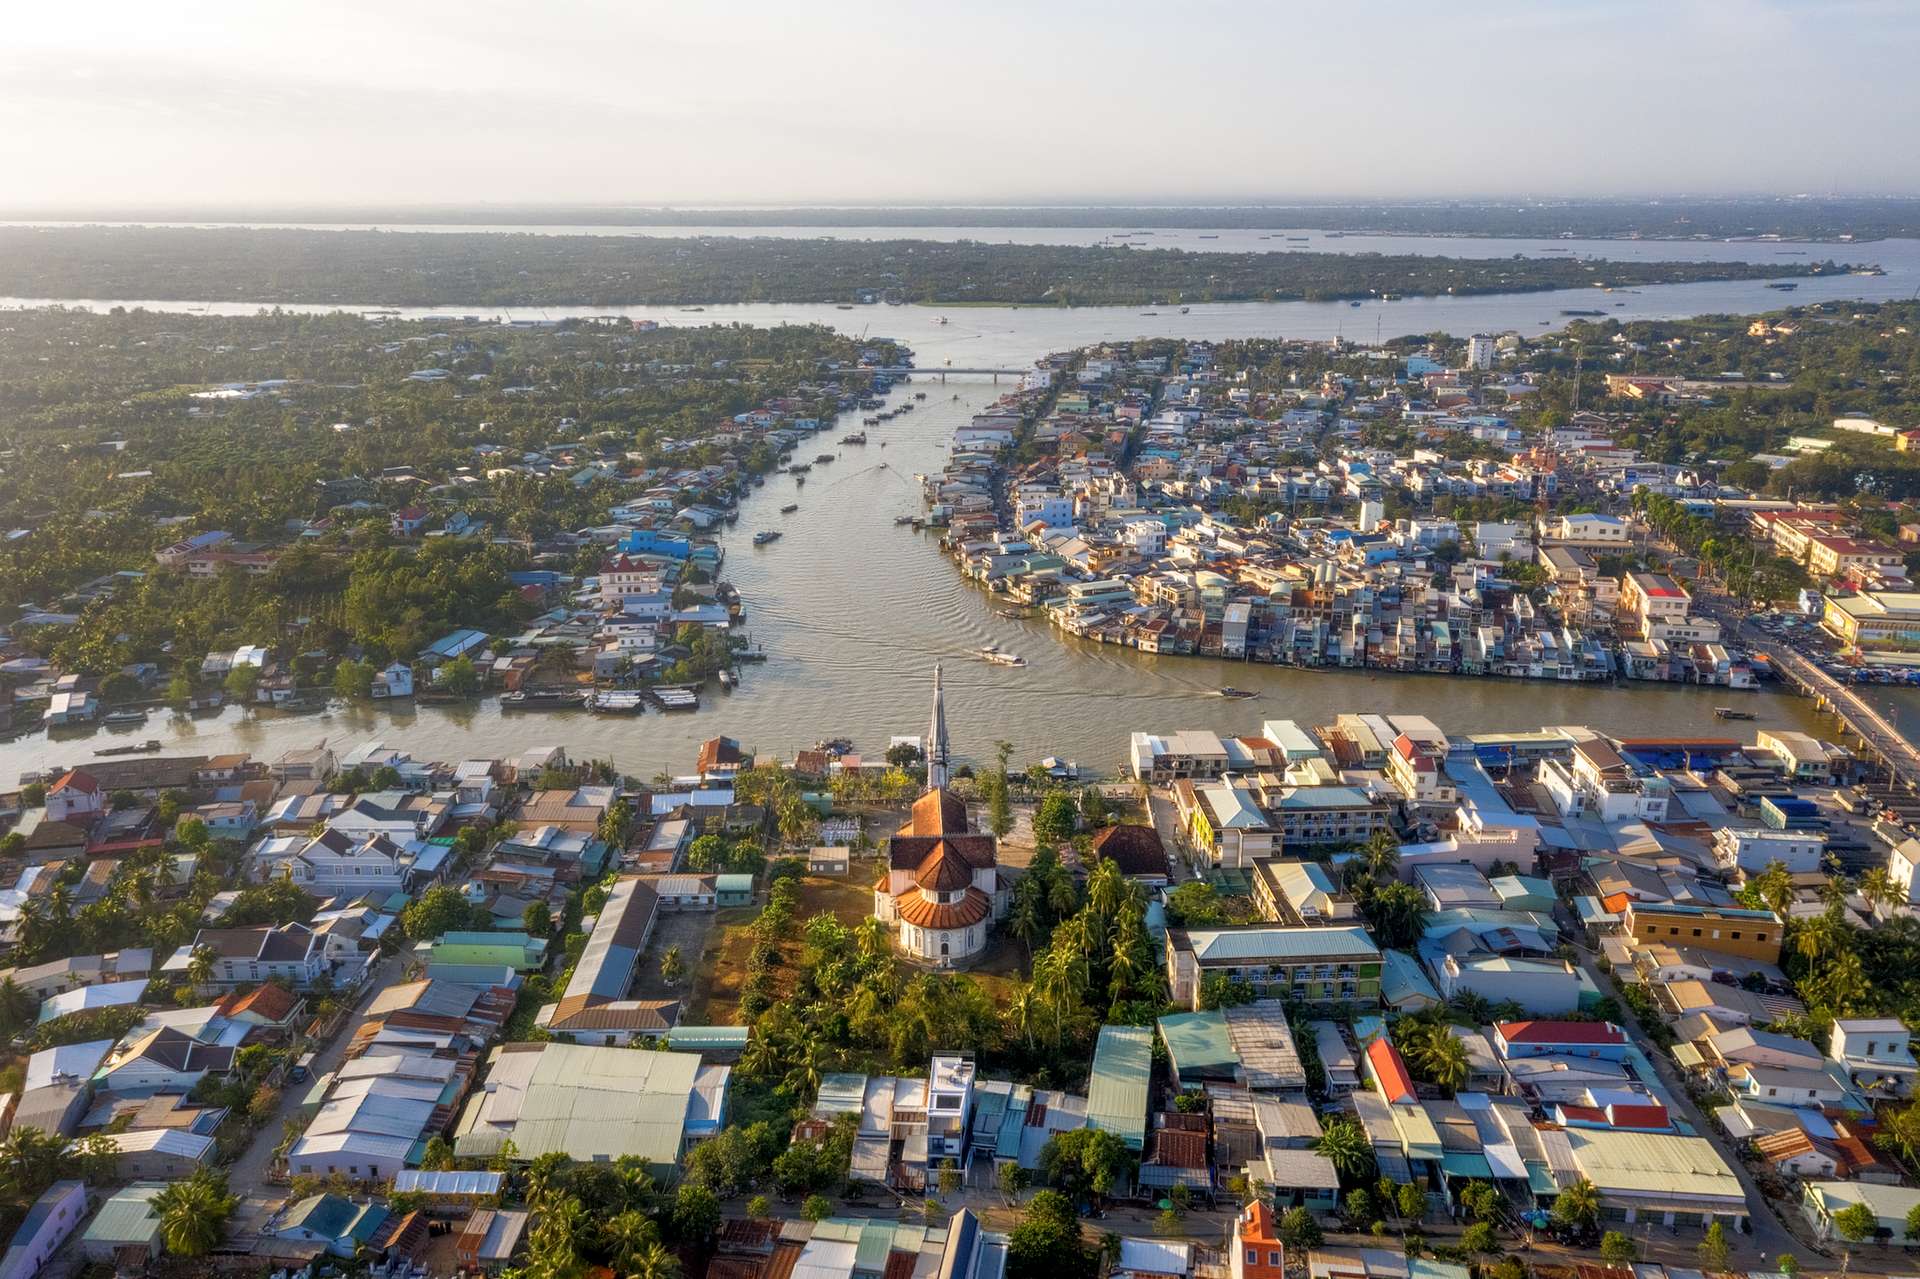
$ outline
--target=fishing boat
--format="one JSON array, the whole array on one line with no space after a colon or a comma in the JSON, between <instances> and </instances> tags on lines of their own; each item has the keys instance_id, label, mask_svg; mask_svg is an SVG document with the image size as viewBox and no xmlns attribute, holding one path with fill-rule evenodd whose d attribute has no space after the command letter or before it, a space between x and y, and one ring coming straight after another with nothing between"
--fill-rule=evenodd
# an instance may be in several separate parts
<instances>
[{"instance_id":1,"label":"fishing boat","mask_svg":"<svg viewBox=\"0 0 1920 1279\"><path fill-rule=\"evenodd\" d=\"M943 326L949 324L948 318L942 315L935 317L932 322L936 325Z\"/></svg>"},{"instance_id":2,"label":"fishing boat","mask_svg":"<svg viewBox=\"0 0 1920 1279\"><path fill-rule=\"evenodd\" d=\"M139 744L96 749L94 753L96 757L107 757L140 754L156 753L162 749L161 743L155 739L150 739Z\"/></svg>"},{"instance_id":3,"label":"fishing boat","mask_svg":"<svg viewBox=\"0 0 1920 1279\"><path fill-rule=\"evenodd\" d=\"M532 689L510 692L502 695L500 702L503 709L522 710L556 710L577 709L583 705L587 695L580 691L572 689Z\"/></svg>"},{"instance_id":4,"label":"fishing boat","mask_svg":"<svg viewBox=\"0 0 1920 1279\"><path fill-rule=\"evenodd\" d=\"M104 717L104 723L110 726L139 724L145 722L148 717L148 711L141 709L128 708L108 712Z\"/></svg>"},{"instance_id":5,"label":"fishing boat","mask_svg":"<svg viewBox=\"0 0 1920 1279\"><path fill-rule=\"evenodd\" d=\"M846 311L850 311L856 308L850 304L837 304L835 309Z\"/></svg>"},{"instance_id":6,"label":"fishing boat","mask_svg":"<svg viewBox=\"0 0 1920 1279\"><path fill-rule=\"evenodd\" d=\"M825 464L833 462L837 455L829 453L825 453L816 456L814 460L816 464Z\"/></svg>"},{"instance_id":7,"label":"fishing boat","mask_svg":"<svg viewBox=\"0 0 1920 1279\"><path fill-rule=\"evenodd\" d=\"M1190 306L1180 306L1180 314L1184 315L1190 313Z\"/></svg>"},{"instance_id":8,"label":"fishing boat","mask_svg":"<svg viewBox=\"0 0 1920 1279\"><path fill-rule=\"evenodd\" d=\"M1223 686L1216 691L1216 695L1223 698L1240 700L1257 698L1260 694L1256 691L1244 690L1228 686Z\"/></svg>"},{"instance_id":9,"label":"fishing boat","mask_svg":"<svg viewBox=\"0 0 1920 1279\"><path fill-rule=\"evenodd\" d=\"M718 674L718 679L722 687L729 690L733 689L736 685L736 680L730 671L722 669Z\"/></svg>"},{"instance_id":10,"label":"fishing boat","mask_svg":"<svg viewBox=\"0 0 1920 1279\"><path fill-rule=\"evenodd\" d=\"M918 523L918 517L913 515L902 515L895 518L894 523L897 526L906 526Z\"/></svg>"},{"instance_id":11,"label":"fishing boat","mask_svg":"<svg viewBox=\"0 0 1920 1279\"><path fill-rule=\"evenodd\" d=\"M799 509L798 503L786 505L780 508L780 514L791 514Z\"/></svg>"},{"instance_id":12,"label":"fishing boat","mask_svg":"<svg viewBox=\"0 0 1920 1279\"><path fill-rule=\"evenodd\" d=\"M1788 291L1794 290L1798 288L1797 282L1777 281L1766 282L1764 287L1775 290Z\"/></svg>"},{"instance_id":13,"label":"fishing boat","mask_svg":"<svg viewBox=\"0 0 1920 1279\"><path fill-rule=\"evenodd\" d=\"M843 437L838 441L842 444L855 445L865 445L867 442L867 435L863 432L856 432Z\"/></svg>"},{"instance_id":14,"label":"fishing boat","mask_svg":"<svg viewBox=\"0 0 1920 1279\"><path fill-rule=\"evenodd\" d=\"M1159 313L1156 311L1148 311L1140 313L1143 317L1157 317Z\"/></svg>"},{"instance_id":15,"label":"fishing boat","mask_svg":"<svg viewBox=\"0 0 1920 1279\"><path fill-rule=\"evenodd\" d=\"M923 401L927 399L927 394L923 391L915 392L915 399L918 400Z\"/></svg>"},{"instance_id":16,"label":"fishing boat","mask_svg":"<svg viewBox=\"0 0 1920 1279\"><path fill-rule=\"evenodd\" d=\"M1023 667L1027 664L1025 659L1016 654L1003 651L993 645L986 645L975 651L975 655L982 660L996 665L1008 667Z\"/></svg>"},{"instance_id":17,"label":"fishing boat","mask_svg":"<svg viewBox=\"0 0 1920 1279\"><path fill-rule=\"evenodd\" d=\"M780 531L774 530L763 530L755 534L752 540L754 546L762 546L779 539L782 535Z\"/></svg>"},{"instance_id":18,"label":"fishing boat","mask_svg":"<svg viewBox=\"0 0 1920 1279\"><path fill-rule=\"evenodd\" d=\"M1011 620L1019 620L1027 618L1032 610L1024 606L1015 606L996 610L996 616Z\"/></svg>"},{"instance_id":19,"label":"fishing boat","mask_svg":"<svg viewBox=\"0 0 1920 1279\"><path fill-rule=\"evenodd\" d=\"M1756 712L1722 706L1714 707L1714 713L1717 718L1724 720L1750 721L1756 718Z\"/></svg>"}]
</instances>

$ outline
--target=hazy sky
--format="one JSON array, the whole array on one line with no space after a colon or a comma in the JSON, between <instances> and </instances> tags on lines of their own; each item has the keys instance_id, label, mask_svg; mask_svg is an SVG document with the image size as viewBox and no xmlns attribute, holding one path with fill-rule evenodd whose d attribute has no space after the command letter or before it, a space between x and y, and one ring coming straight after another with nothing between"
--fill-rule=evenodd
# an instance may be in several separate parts
<instances>
[{"instance_id":1,"label":"hazy sky","mask_svg":"<svg viewBox=\"0 0 1920 1279\"><path fill-rule=\"evenodd\" d=\"M982 0L843 4L828 0L305 0L20 2L7 7L0 53L0 205L112 208L148 203L618 203L1064 200L1693 192L1920 192L1920 4L1910 0L1354 0L1285 2Z\"/></svg>"}]
</instances>

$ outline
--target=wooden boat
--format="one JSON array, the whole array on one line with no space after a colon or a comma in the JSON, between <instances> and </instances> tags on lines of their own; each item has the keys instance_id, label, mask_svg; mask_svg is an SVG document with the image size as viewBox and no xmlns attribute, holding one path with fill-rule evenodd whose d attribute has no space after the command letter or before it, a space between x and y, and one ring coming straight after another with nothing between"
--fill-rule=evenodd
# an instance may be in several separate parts
<instances>
[{"instance_id":1,"label":"wooden boat","mask_svg":"<svg viewBox=\"0 0 1920 1279\"><path fill-rule=\"evenodd\" d=\"M96 757L108 757L141 754L158 753L162 748L161 742L154 738L138 744L97 749L94 753Z\"/></svg>"}]
</instances>

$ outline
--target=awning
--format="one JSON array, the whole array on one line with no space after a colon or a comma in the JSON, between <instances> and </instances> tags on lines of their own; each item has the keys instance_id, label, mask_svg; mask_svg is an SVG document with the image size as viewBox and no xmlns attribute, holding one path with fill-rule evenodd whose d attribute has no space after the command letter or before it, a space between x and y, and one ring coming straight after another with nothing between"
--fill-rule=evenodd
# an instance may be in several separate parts
<instances>
[{"instance_id":1,"label":"awning","mask_svg":"<svg viewBox=\"0 0 1920 1279\"><path fill-rule=\"evenodd\" d=\"M1442 1155L1441 1163L1442 1170L1446 1175L1472 1179L1490 1179L1493 1173L1487 1155L1464 1152L1449 1152Z\"/></svg>"}]
</instances>

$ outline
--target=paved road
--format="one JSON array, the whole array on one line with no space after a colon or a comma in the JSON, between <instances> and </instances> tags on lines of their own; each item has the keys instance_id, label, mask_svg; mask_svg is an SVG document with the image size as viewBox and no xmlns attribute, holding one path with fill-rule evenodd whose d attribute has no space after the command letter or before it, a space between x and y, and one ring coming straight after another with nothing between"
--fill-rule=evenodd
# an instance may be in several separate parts
<instances>
[{"instance_id":1,"label":"paved road","mask_svg":"<svg viewBox=\"0 0 1920 1279\"><path fill-rule=\"evenodd\" d=\"M1644 1055L1652 1064L1662 1086L1694 1132L1707 1139L1739 1180L1747 1197L1752 1234L1731 1236L1735 1259L1751 1263L1757 1269L1761 1258L1773 1260L1783 1253L1793 1252L1804 1262L1812 1260L1809 1246L1794 1236L1780 1220L1724 1133L1696 1106L1686 1089L1685 1084L1665 1052L1636 1038ZM1662 1226L1647 1227L1637 1222L1632 1233L1647 1251L1663 1241L1683 1246L1689 1258L1698 1239L1696 1232L1673 1232ZM1596 971L1586 957L1593 954L1580 943L1581 967L1598 990L1609 990L1608 977Z\"/></svg>"},{"instance_id":2,"label":"paved road","mask_svg":"<svg viewBox=\"0 0 1920 1279\"><path fill-rule=\"evenodd\" d=\"M310 1090L313 1079L339 1065L356 1029L366 1020L366 1005L405 971L405 957L401 953L380 960L362 989L354 1012L335 1039L318 1052L313 1068L313 1075L306 1083L285 1085L278 1114L258 1131L250 1147L228 1168L229 1184L242 1199L231 1222L230 1233L239 1234L259 1231L286 1197L283 1191L266 1180L273 1152L281 1140L285 1122L296 1117L302 1097Z\"/></svg>"}]
</instances>

